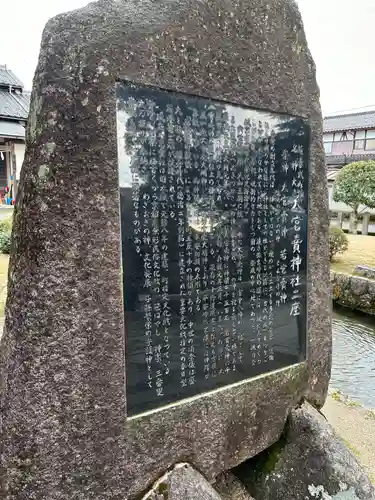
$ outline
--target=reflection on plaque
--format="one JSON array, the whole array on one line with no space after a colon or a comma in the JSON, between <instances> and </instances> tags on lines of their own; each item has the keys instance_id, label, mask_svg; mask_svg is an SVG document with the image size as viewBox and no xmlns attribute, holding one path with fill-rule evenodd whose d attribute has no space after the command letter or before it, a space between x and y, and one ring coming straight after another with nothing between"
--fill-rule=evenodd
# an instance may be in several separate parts
<instances>
[{"instance_id":1,"label":"reflection on plaque","mask_svg":"<svg viewBox=\"0 0 375 500\"><path fill-rule=\"evenodd\" d=\"M127 83L117 85L118 152L121 211L124 299L126 334L127 403L129 416L144 412L305 360L306 345L307 281L308 162L309 128L303 119Z\"/></svg>"}]
</instances>

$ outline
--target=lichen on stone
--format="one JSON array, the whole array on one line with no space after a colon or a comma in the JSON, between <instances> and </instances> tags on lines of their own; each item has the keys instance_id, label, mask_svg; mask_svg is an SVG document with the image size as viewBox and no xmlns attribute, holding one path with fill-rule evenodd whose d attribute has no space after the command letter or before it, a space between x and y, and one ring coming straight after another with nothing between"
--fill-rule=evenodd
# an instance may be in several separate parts
<instances>
[{"instance_id":1,"label":"lichen on stone","mask_svg":"<svg viewBox=\"0 0 375 500\"><path fill-rule=\"evenodd\" d=\"M313 485L309 485L308 488L311 497L320 500L359 500L359 497L357 496L353 487L349 488L345 483L340 483L340 491L334 495L330 495L325 489L323 485L319 485L317 486Z\"/></svg>"},{"instance_id":2,"label":"lichen on stone","mask_svg":"<svg viewBox=\"0 0 375 500\"><path fill-rule=\"evenodd\" d=\"M42 149L43 149L43 153L46 158L48 158L53 154L55 153L56 149L56 143L54 142L49 142L45 143Z\"/></svg>"},{"instance_id":3,"label":"lichen on stone","mask_svg":"<svg viewBox=\"0 0 375 500\"><path fill-rule=\"evenodd\" d=\"M43 180L44 179L48 176L49 172L49 167L47 165L43 164L44 165L40 165L38 172L38 177Z\"/></svg>"}]
</instances>

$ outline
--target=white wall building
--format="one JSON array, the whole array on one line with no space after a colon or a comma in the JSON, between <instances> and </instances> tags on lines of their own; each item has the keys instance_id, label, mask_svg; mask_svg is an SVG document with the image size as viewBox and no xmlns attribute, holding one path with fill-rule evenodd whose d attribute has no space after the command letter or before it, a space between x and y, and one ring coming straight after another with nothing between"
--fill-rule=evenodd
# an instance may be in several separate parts
<instances>
[{"instance_id":1,"label":"white wall building","mask_svg":"<svg viewBox=\"0 0 375 500\"><path fill-rule=\"evenodd\" d=\"M29 110L30 98L30 94L24 91L23 83L4 65L0 65L0 203L4 203L6 199L10 204L15 198L16 191L25 152L25 128Z\"/></svg>"}]
</instances>

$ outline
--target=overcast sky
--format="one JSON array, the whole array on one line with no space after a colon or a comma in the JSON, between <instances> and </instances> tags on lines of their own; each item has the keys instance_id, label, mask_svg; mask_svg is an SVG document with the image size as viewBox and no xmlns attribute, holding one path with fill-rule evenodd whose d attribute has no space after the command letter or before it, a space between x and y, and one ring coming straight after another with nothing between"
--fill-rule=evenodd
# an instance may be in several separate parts
<instances>
[{"instance_id":1,"label":"overcast sky","mask_svg":"<svg viewBox=\"0 0 375 500\"><path fill-rule=\"evenodd\" d=\"M375 71L373 41L373 32L375 24L375 0L302 0L298 0L302 12L310 48L316 62L321 93L321 100L324 113L369 106L375 107ZM10 1L3 0L2 11L2 20L0 32L0 64L6 64L24 83L27 89L31 88L33 75L37 61L42 30L47 20L58 13L78 8L88 3L88 0L19 0L14 4Z\"/></svg>"}]
</instances>

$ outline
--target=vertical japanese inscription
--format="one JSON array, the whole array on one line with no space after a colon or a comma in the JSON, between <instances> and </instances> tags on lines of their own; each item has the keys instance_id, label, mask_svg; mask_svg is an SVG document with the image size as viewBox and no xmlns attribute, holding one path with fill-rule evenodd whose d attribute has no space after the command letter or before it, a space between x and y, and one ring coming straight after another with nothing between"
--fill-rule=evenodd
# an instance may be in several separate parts
<instances>
[{"instance_id":1,"label":"vertical japanese inscription","mask_svg":"<svg viewBox=\"0 0 375 500\"><path fill-rule=\"evenodd\" d=\"M125 323L128 416L137 414L301 361L305 358L307 300L307 277L308 163L309 129L303 119L145 87L122 82L117 88L117 110Z\"/></svg>"}]
</instances>

